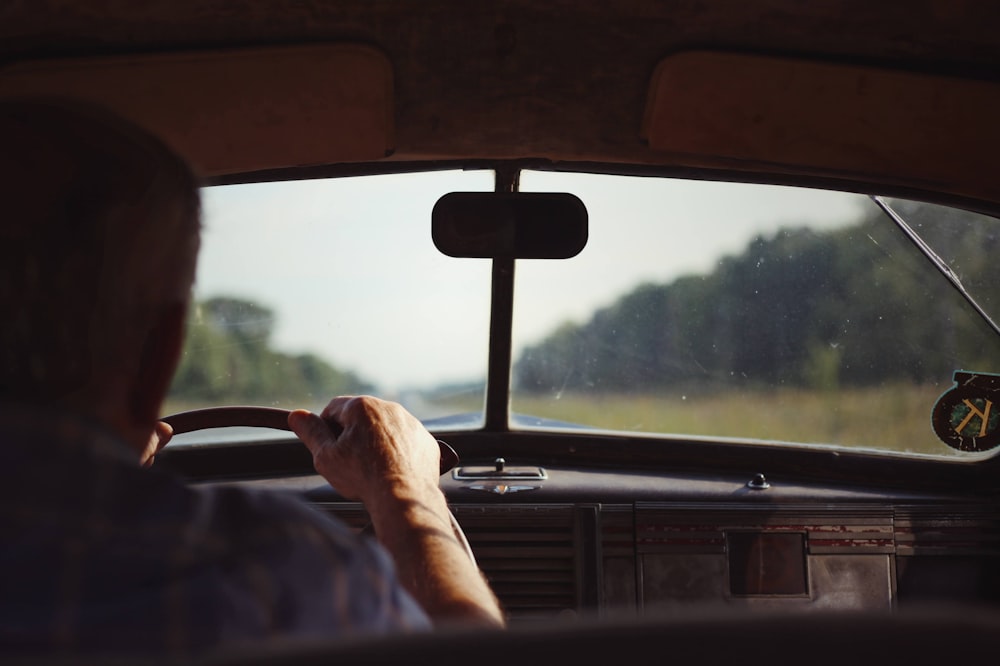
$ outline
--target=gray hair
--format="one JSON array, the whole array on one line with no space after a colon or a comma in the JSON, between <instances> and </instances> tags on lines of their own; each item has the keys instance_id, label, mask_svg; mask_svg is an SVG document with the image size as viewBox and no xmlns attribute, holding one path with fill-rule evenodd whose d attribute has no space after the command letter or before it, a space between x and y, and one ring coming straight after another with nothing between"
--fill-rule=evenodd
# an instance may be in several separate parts
<instances>
[{"instance_id":1,"label":"gray hair","mask_svg":"<svg viewBox=\"0 0 1000 666\"><path fill-rule=\"evenodd\" d=\"M51 99L0 100L0 308L0 398L19 400L51 400L98 387L107 372L132 369L139 363L149 325L165 305L189 302L199 241L200 206L197 180L190 167L155 136L103 109L79 102Z\"/></svg>"}]
</instances>

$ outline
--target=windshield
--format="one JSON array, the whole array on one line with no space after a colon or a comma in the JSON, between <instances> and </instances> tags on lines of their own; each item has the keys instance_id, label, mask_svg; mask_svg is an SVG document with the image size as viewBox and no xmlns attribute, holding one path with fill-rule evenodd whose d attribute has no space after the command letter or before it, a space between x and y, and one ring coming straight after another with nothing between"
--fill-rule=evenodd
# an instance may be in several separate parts
<instances>
[{"instance_id":1,"label":"windshield","mask_svg":"<svg viewBox=\"0 0 1000 666\"><path fill-rule=\"evenodd\" d=\"M930 422L934 406L960 369L991 373L1000 372L1000 348L994 332L872 198L856 194L759 185L526 171L521 178L521 190L568 191L580 196L590 212L590 243L578 257L560 263L521 262L518 266L514 324L517 353L511 408L517 413L615 431L750 439L947 456L964 455L937 438ZM894 201L904 213L935 229L944 209L949 212L935 240L948 240L971 285L997 284L990 250L996 239L997 219L911 202Z\"/></svg>"},{"instance_id":2,"label":"windshield","mask_svg":"<svg viewBox=\"0 0 1000 666\"><path fill-rule=\"evenodd\" d=\"M203 232L194 295L183 356L164 413L217 405L253 405L320 410L333 395L366 393L402 402L421 419L466 413L458 422L466 428L480 425L483 400L488 354L490 263L449 258L436 251L430 235L431 209L438 198L450 190L492 191L493 171L441 171L436 172L208 187L203 190ZM176 444L268 436L257 431L199 432L178 436Z\"/></svg>"},{"instance_id":3,"label":"windshield","mask_svg":"<svg viewBox=\"0 0 1000 666\"><path fill-rule=\"evenodd\" d=\"M872 450L908 454L976 458L942 442L930 425L933 407L961 371L1000 373L998 336L878 203L865 195L786 187L660 178L523 171L520 190L572 192L587 205L590 241L580 255L567 260L520 260L515 270L510 408L512 429L573 429ZM184 356L166 407L167 413L208 406L243 404L320 409L332 395L366 393L399 401L436 430L482 428L488 366L491 264L488 259L455 259L438 253L430 236L431 209L449 191L493 191L494 173L486 171L450 171L206 187L203 242ZM988 313L997 307L986 287L997 283L990 250L996 244L997 220L945 207L888 198L889 204L956 274ZM179 444L262 436L239 431L196 433L178 438Z\"/></svg>"}]
</instances>

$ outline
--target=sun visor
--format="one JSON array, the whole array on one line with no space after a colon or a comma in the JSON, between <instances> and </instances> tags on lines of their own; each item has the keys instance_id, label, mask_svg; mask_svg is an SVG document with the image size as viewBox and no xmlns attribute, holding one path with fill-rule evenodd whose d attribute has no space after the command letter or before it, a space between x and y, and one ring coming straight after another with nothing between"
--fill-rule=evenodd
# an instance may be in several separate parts
<instances>
[{"instance_id":1,"label":"sun visor","mask_svg":"<svg viewBox=\"0 0 1000 666\"><path fill-rule=\"evenodd\" d=\"M0 96L57 95L83 99L106 106L158 134L206 176L301 165L372 160L385 157L394 147L392 67L383 53L368 46L337 44L169 54L137 55L83 59L22 62L0 69Z\"/></svg>"},{"instance_id":2,"label":"sun visor","mask_svg":"<svg viewBox=\"0 0 1000 666\"><path fill-rule=\"evenodd\" d=\"M695 51L676 54L660 62L651 80L641 134L651 149L697 165L699 155L727 159L751 169L782 170L831 177L861 178L873 182L922 185L936 190L981 197L995 197L998 185L995 163L1000 150L1000 86L989 82L851 65L729 53Z\"/></svg>"}]
</instances>

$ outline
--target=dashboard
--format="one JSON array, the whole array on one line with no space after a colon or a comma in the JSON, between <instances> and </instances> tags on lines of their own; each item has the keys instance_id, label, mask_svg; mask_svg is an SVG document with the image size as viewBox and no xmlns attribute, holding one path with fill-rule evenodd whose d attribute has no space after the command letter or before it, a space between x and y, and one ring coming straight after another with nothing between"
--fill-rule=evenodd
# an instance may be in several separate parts
<instances>
[{"instance_id":1,"label":"dashboard","mask_svg":"<svg viewBox=\"0 0 1000 666\"><path fill-rule=\"evenodd\" d=\"M512 624L576 617L688 613L695 609L800 610L884 610L942 602L991 604L1000 601L1000 505L960 494L903 491L802 482L783 475L669 473L518 464L499 459L490 464L458 466L443 476L440 483L483 571L496 592ZM204 481L291 492L360 531L368 522L361 504L344 500L317 475L300 475L277 478Z\"/></svg>"}]
</instances>

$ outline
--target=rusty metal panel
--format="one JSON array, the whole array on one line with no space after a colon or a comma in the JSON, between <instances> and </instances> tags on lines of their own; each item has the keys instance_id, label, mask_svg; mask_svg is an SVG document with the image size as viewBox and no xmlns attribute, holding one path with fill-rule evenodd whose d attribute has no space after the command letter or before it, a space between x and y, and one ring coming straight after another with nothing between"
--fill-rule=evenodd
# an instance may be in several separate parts
<instances>
[{"instance_id":1,"label":"rusty metal panel","mask_svg":"<svg viewBox=\"0 0 1000 666\"><path fill-rule=\"evenodd\" d=\"M709 503L671 504L652 503L636 505L636 547L641 608L662 611L718 606L744 608L827 608L850 609L891 608L894 602L893 558L895 546L892 508L881 506L785 505L768 507ZM733 564L733 557L740 558L733 545L756 535L763 542L786 545L756 552L757 579L748 582L745 571L732 572L731 566L748 567L747 562ZM793 577L798 583L785 585Z\"/></svg>"},{"instance_id":2,"label":"rusty metal panel","mask_svg":"<svg viewBox=\"0 0 1000 666\"><path fill-rule=\"evenodd\" d=\"M889 555L815 555L807 557L808 595L781 595L737 596L730 593L726 556L650 553L640 559L642 584L640 604L644 611L666 612L718 607L766 610L794 608L804 610L834 609L843 610L890 609L893 605L891 564Z\"/></svg>"},{"instance_id":3,"label":"rusty metal panel","mask_svg":"<svg viewBox=\"0 0 1000 666\"><path fill-rule=\"evenodd\" d=\"M894 604L891 559L890 555L872 554L856 555L810 555L808 559L812 607L817 609L862 610L891 609Z\"/></svg>"},{"instance_id":4,"label":"rusty metal panel","mask_svg":"<svg viewBox=\"0 0 1000 666\"><path fill-rule=\"evenodd\" d=\"M732 596L806 596L808 592L807 567L805 551L805 534L800 532L754 532L732 531L727 533L727 548L729 591Z\"/></svg>"},{"instance_id":5,"label":"rusty metal panel","mask_svg":"<svg viewBox=\"0 0 1000 666\"><path fill-rule=\"evenodd\" d=\"M640 607L647 612L681 611L695 607L700 607L725 605L728 600L727 565L725 555L703 554L678 554L653 552L641 555L639 561L641 572Z\"/></svg>"}]
</instances>

